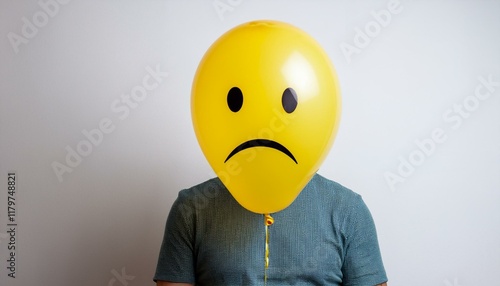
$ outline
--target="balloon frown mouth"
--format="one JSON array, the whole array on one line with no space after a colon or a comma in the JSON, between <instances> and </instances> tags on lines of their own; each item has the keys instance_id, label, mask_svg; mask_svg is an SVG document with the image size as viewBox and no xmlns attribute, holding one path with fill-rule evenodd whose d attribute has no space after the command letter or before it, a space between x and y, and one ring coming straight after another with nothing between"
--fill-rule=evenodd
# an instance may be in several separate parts
<instances>
[{"instance_id":1,"label":"balloon frown mouth","mask_svg":"<svg viewBox=\"0 0 500 286\"><path fill-rule=\"evenodd\" d=\"M245 142L236 147L228 156L225 160L224 163L226 162L233 156L239 152L246 149L254 147L266 147L275 149L279 151L280 151L288 156L297 164L299 164L293 155L286 147L275 141L266 139L254 139Z\"/></svg>"}]
</instances>

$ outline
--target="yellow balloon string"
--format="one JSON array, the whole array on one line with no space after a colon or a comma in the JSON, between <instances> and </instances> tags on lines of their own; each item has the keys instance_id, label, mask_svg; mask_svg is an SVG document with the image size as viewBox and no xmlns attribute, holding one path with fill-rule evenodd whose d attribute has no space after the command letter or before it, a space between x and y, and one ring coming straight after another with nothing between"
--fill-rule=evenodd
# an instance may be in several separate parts
<instances>
[{"instance_id":1,"label":"yellow balloon string","mask_svg":"<svg viewBox=\"0 0 500 286\"><path fill-rule=\"evenodd\" d=\"M269 266L269 232L268 227L272 225L274 223L274 219L268 214L264 214L265 232L265 262L264 281L264 285L267 285L267 270Z\"/></svg>"}]
</instances>

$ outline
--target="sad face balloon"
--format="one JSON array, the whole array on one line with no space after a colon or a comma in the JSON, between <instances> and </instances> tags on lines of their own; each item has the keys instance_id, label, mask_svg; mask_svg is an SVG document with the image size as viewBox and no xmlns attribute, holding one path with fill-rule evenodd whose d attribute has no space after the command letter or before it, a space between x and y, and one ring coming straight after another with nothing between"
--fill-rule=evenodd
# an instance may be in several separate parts
<instances>
[{"instance_id":1,"label":"sad face balloon","mask_svg":"<svg viewBox=\"0 0 500 286\"><path fill-rule=\"evenodd\" d=\"M278 212L291 204L316 172L330 149L339 123L340 107L339 85L333 68L326 54L315 40L294 26L274 21L254 21L237 26L220 37L207 51L198 68L193 82L191 104L193 124L201 149L215 172L236 200L244 207L252 212L264 214Z\"/></svg>"}]
</instances>

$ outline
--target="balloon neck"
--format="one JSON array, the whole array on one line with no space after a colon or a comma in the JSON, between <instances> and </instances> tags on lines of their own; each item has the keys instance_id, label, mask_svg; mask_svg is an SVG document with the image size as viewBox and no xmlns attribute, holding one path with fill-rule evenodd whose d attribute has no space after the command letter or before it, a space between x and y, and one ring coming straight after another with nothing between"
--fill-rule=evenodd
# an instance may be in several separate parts
<instances>
[{"instance_id":1,"label":"balloon neck","mask_svg":"<svg viewBox=\"0 0 500 286\"><path fill-rule=\"evenodd\" d=\"M264 214L264 222L266 226L271 226L274 222L274 218L269 214Z\"/></svg>"}]
</instances>

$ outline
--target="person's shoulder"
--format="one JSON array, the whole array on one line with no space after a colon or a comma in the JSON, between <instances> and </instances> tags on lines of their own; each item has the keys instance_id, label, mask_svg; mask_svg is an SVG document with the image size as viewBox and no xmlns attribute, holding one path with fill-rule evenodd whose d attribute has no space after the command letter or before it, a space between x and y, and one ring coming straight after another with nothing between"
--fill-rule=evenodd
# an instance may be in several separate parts
<instances>
[{"instance_id":1,"label":"person's shoulder","mask_svg":"<svg viewBox=\"0 0 500 286\"><path fill-rule=\"evenodd\" d=\"M187 188L181 190L178 195L178 199L184 201L190 201L197 200L201 198L213 198L220 195L226 189L225 187L218 177L215 177Z\"/></svg>"},{"instance_id":2,"label":"person's shoulder","mask_svg":"<svg viewBox=\"0 0 500 286\"><path fill-rule=\"evenodd\" d=\"M331 215L342 230L347 231L352 230L353 225L356 224L362 223L368 227L373 224L370 212L361 195L342 185L334 181L317 174L314 178L313 185L317 189L315 199L318 200L317 204L319 211L326 215Z\"/></svg>"},{"instance_id":3,"label":"person's shoulder","mask_svg":"<svg viewBox=\"0 0 500 286\"><path fill-rule=\"evenodd\" d=\"M349 188L335 181L318 174L315 174L313 178L308 185L309 188L308 193L309 200L314 201L320 209L328 214L330 210L335 213L341 213L344 215L351 213L365 206L362 196Z\"/></svg>"},{"instance_id":4,"label":"person's shoulder","mask_svg":"<svg viewBox=\"0 0 500 286\"><path fill-rule=\"evenodd\" d=\"M176 206L180 206L184 208L196 210L198 212L204 210L206 211L214 208L208 206L229 204L233 200L229 192L222 182L218 177L216 177L182 190L178 194L178 196L175 202Z\"/></svg>"},{"instance_id":5,"label":"person's shoulder","mask_svg":"<svg viewBox=\"0 0 500 286\"><path fill-rule=\"evenodd\" d=\"M361 199L360 195L349 188L333 180L327 178L319 174L315 174L311 181L310 186L312 188L321 195L324 196L335 198L338 200L352 200L356 201Z\"/></svg>"}]
</instances>

